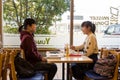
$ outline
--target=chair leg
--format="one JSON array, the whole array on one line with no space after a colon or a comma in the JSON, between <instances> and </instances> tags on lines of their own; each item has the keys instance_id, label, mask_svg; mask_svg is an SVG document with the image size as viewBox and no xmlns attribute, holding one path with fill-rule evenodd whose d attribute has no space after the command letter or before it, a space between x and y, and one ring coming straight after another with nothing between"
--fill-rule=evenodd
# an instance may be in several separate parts
<instances>
[{"instance_id":1,"label":"chair leg","mask_svg":"<svg viewBox=\"0 0 120 80\"><path fill-rule=\"evenodd\" d=\"M72 71L70 67L70 80L72 80Z\"/></svg>"},{"instance_id":2,"label":"chair leg","mask_svg":"<svg viewBox=\"0 0 120 80\"><path fill-rule=\"evenodd\" d=\"M2 78L3 80L7 80L7 73L6 75L7 71L8 70L3 70Z\"/></svg>"},{"instance_id":3,"label":"chair leg","mask_svg":"<svg viewBox=\"0 0 120 80\"><path fill-rule=\"evenodd\" d=\"M46 72L44 75L44 79L47 80L48 80L48 74Z\"/></svg>"},{"instance_id":4,"label":"chair leg","mask_svg":"<svg viewBox=\"0 0 120 80\"><path fill-rule=\"evenodd\" d=\"M10 75L10 80L12 80L12 76L11 72L12 74L11 69L10 67L10 72L9 77Z\"/></svg>"}]
</instances>

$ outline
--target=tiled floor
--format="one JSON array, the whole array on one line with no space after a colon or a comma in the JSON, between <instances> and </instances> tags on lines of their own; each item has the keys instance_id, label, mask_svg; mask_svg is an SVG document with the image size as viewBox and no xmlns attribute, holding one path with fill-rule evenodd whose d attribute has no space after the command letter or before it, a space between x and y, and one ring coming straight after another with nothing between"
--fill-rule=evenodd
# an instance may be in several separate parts
<instances>
[{"instance_id":1,"label":"tiled floor","mask_svg":"<svg viewBox=\"0 0 120 80\"><path fill-rule=\"evenodd\" d=\"M55 64L57 65L58 70L55 76L54 80L62 80L62 64L60 63ZM66 80L66 64L65 67L64 71L65 69L65 80ZM74 77L73 80L75 80Z\"/></svg>"},{"instance_id":2,"label":"tiled floor","mask_svg":"<svg viewBox=\"0 0 120 80\"><path fill-rule=\"evenodd\" d=\"M58 63L60 64L57 63L57 67L58 69L57 74L56 74L54 79L57 80L59 79L60 80L62 79L62 64ZM65 75L66 75L66 74L65 73Z\"/></svg>"}]
</instances>

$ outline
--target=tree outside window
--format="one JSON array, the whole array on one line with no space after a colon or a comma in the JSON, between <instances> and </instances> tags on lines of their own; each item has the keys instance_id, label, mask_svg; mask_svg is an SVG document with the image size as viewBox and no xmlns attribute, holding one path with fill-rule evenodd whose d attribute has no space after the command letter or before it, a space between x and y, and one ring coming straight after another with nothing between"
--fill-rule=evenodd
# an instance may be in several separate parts
<instances>
[{"instance_id":1,"label":"tree outside window","mask_svg":"<svg viewBox=\"0 0 120 80\"><path fill-rule=\"evenodd\" d=\"M18 32L18 27L21 26L25 18L32 18L36 20L38 28L37 26L37 29L36 34L51 34L50 30L49 29L50 26L53 26L53 23L57 22L55 21L60 21L61 19L61 15L65 12L69 10L70 6L70 1L68 0L3 0L3 11L4 15L3 13L4 23L4 28L3 28L5 33L12 33L17 34Z\"/></svg>"}]
</instances>

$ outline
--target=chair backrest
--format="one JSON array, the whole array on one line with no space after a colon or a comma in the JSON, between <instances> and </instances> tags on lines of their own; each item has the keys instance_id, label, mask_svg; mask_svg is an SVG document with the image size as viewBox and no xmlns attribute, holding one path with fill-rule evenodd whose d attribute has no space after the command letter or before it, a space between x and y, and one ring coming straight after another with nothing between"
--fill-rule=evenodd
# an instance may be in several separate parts
<instances>
[{"instance_id":1,"label":"chair backrest","mask_svg":"<svg viewBox=\"0 0 120 80\"><path fill-rule=\"evenodd\" d=\"M17 78L15 68L14 61L16 54L13 50L10 54L10 58L11 70L10 68L11 72L11 76L12 80L17 80Z\"/></svg>"},{"instance_id":2,"label":"chair backrest","mask_svg":"<svg viewBox=\"0 0 120 80\"><path fill-rule=\"evenodd\" d=\"M107 56L108 54L108 49L104 48L103 47L100 51L101 55L100 53L100 58L103 58Z\"/></svg>"},{"instance_id":3,"label":"chair backrest","mask_svg":"<svg viewBox=\"0 0 120 80\"><path fill-rule=\"evenodd\" d=\"M0 53L0 80L2 79L2 75L3 65L3 59L4 61L3 57L4 59L4 54Z\"/></svg>"},{"instance_id":4,"label":"chair backrest","mask_svg":"<svg viewBox=\"0 0 120 80\"><path fill-rule=\"evenodd\" d=\"M1 79L2 69L2 54L0 52L0 77Z\"/></svg>"},{"instance_id":5,"label":"chair backrest","mask_svg":"<svg viewBox=\"0 0 120 80\"><path fill-rule=\"evenodd\" d=\"M2 73L2 80L7 80L7 73L9 62L10 56L8 52L5 51L3 52L4 56L3 60Z\"/></svg>"},{"instance_id":6,"label":"chair backrest","mask_svg":"<svg viewBox=\"0 0 120 80\"><path fill-rule=\"evenodd\" d=\"M119 61L120 57L119 59L119 53L114 50L102 49L102 53L101 51L102 55L102 57L104 57L108 55L109 53L109 52L115 55L116 55L117 59L116 67L115 68L114 75L112 79L113 80L117 80L118 78L118 73Z\"/></svg>"},{"instance_id":7,"label":"chair backrest","mask_svg":"<svg viewBox=\"0 0 120 80\"><path fill-rule=\"evenodd\" d=\"M117 55L117 61L115 69L114 74L113 80L118 80L118 72L119 62L120 56L119 55L120 53L119 53L115 51L114 53L118 54Z\"/></svg>"},{"instance_id":8,"label":"chair backrest","mask_svg":"<svg viewBox=\"0 0 120 80\"><path fill-rule=\"evenodd\" d=\"M3 80L7 79L7 73L5 74L4 72L6 68L5 67L6 63L7 65L6 60L5 58L6 54L6 53L2 51L0 54L0 80ZM6 79L4 79L4 78L5 78Z\"/></svg>"},{"instance_id":9,"label":"chair backrest","mask_svg":"<svg viewBox=\"0 0 120 80\"><path fill-rule=\"evenodd\" d=\"M11 76L12 80L17 80L16 72L15 68L14 59L15 61L15 56L16 56L18 51L15 50L10 53L10 58L11 70L10 68L11 72ZM21 57L25 59L25 55L23 50L21 50Z\"/></svg>"}]
</instances>

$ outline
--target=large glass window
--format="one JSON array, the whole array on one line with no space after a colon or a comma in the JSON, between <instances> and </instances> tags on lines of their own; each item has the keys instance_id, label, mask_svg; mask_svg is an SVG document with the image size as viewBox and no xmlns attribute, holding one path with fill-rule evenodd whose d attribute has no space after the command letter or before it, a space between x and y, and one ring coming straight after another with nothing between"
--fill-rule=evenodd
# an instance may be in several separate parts
<instances>
[{"instance_id":1,"label":"large glass window","mask_svg":"<svg viewBox=\"0 0 120 80\"><path fill-rule=\"evenodd\" d=\"M69 9L70 11L70 1L68 0L3 0L3 16L4 20L3 27L4 32L3 37L3 47L19 47L20 43L19 35L18 31L18 27L22 25L23 25L23 20L24 22L25 18L30 18L28 17L35 19L37 23L37 30L35 34L35 39L37 44L39 48L63 48L63 47L65 43L69 43L69 32L68 28L70 20L66 17L70 15Z\"/></svg>"},{"instance_id":2,"label":"large glass window","mask_svg":"<svg viewBox=\"0 0 120 80\"><path fill-rule=\"evenodd\" d=\"M83 18L82 19L77 21L78 20L74 20L74 25L75 27L78 23L80 26L81 22L89 20L93 22L95 25L96 23L96 36L98 41L98 45L100 49L102 47L113 48L120 48L120 34L119 30L120 26L119 23L120 25L120 16L119 18L120 14L119 12L120 10L120 0L74 0L75 5L74 8L74 16L83 16ZM83 43L85 38L84 33L83 35L81 30L76 31L78 32L74 31L74 45L79 45Z\"/></svg>"},{"instance_id":3,"label":"large glass window","mask_svg":"<svg viewBox=\"0 0 120 80\"><path fill-rule=\"evenodd\" d=\"M70 0L3 0L3 20L4 18L3 24L3 28L4 32L3 37L3 46L6 47L19 47L20 42L19 37L18 31L17 30L20 25L22 25L23 22L25 18L29 17L34 18L37 22L37 30L35 35L35 39L39 48L63 48L65 43L69 43L71 41L69 40L70 34L70 17L71 19L70 12ZM74 39L73 37L74 45L79 45L83 43L85 39L86 36L82 33L81 28L81 26L80 26L83 21L85 21L89 20L96 24L96 36L98 41L98 45L100 49L101 47L116 48L120 48L120 34L119 30L120 24L119 26L120 20L120 12L119 14L120 8L120 0L74 0L74 17L73 15L74 22L74 26L73 30L74 34L73 33Z\"/></svg>"}]
</instances>

